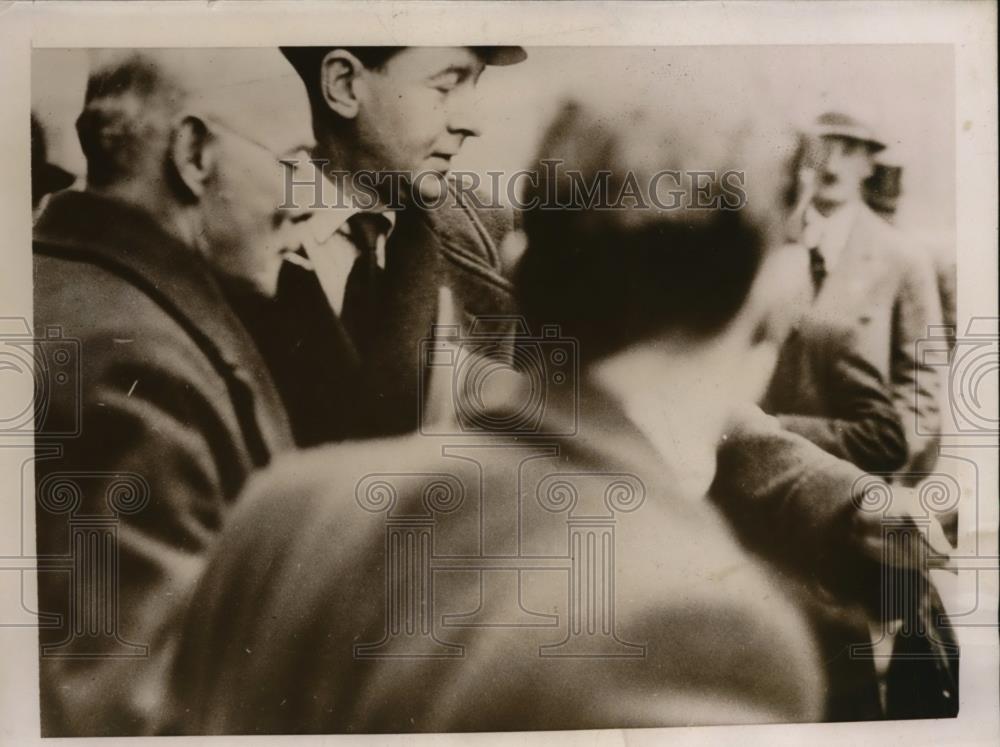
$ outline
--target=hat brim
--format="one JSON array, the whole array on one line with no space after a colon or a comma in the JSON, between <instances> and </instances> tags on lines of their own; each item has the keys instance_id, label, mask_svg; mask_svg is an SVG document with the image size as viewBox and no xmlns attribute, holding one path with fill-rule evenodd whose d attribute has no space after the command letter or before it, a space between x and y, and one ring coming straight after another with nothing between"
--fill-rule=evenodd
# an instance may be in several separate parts
<instances>
[{"instance_id":1,"label":"hat brim","mask_svg":"<svg viewBox=\"0 0 1000 747\"><path fill-rule=\"evenodd\" d=\"M486 46L484 47L472 47L476 52L481 55L484 61L487 65L498 66L505 66L517 64L524 61L527 57L527 52L522 46Z\"/></svg>"},{"instance_id":2,"label":"hat brim","mask_svg":"<svg viewBox=\"0 0 1000 747\"><path fill-rule=\"evenodd\" d=\"M847 125L818 125L814 133L819 137L837 137L850 140L854 140L866 144L872 152L877 152L883 150L887 147L884 143L873 138L870 133L866 128Z\"/></svg>"}]
</instances>

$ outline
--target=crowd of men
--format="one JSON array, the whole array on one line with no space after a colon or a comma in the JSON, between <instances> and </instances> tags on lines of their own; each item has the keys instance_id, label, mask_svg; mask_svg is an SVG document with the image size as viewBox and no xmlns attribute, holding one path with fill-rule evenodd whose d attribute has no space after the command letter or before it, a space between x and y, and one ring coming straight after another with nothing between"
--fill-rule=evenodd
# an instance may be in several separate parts
<instances>
[{"instance_id":1,"label":"crowd of men","mask_svg":"<svg viewBox=\"0 0 1000 747\"><path fill-rule=\"evenodd\" d=\"M686 101L668 116L605 111L594 101L568 104L551 125L537 153L588 177L647 185L655 173L746 173L747 201L737 209L676 206L671 209L484 209L465 200L356 199L345 173L432 174L419 182L423 196L455 195L446 174L467 139L481 134L474 91L483 69L519 63L527 54L519 47L329 47L271 49L116 50L95 54L77 130L88 167L84 186L73 190L35 154L34 324L79 342L79 387L54 388L38 433L37 508L39 583L40 639L42 729L45 735L374 732L585 728L953 716L957 708L957 649L927 572L949 549L937 524L920 530L915 483L934 466L941 394L936 372L916 359L916 342L942 319L936 275L929 262L865 202L880 135L855 114L827 111L803 134L772 112L735 111L720 100ZM436 539L397 569L386 557L394 548L363 487L373 475L390 476L389 520L411 528L437 509ZM592 525L618 510L604 566L578 563L587 547L567 546L566 519ZM308 183L314 162L343 193L336 207L289 199L287 185ZM421 475L452 486L452 503L436 501ZM107 546L90 543L97 518L113 528ZM513 263L504 251L516 231L525 248ZM557 502L554 477L574 494L573 507ZM507 376L464 379L462 371L498 371ZM622 484L631 484L632 504L612 497ZM554 187L541 176L527 187L539 194ZM68 501L54 492L66 479L75 486ZM892 542L911 542L922 551L901 554ZM596 493L606 501L579 514Z\"/></svg>"}]
</instances>

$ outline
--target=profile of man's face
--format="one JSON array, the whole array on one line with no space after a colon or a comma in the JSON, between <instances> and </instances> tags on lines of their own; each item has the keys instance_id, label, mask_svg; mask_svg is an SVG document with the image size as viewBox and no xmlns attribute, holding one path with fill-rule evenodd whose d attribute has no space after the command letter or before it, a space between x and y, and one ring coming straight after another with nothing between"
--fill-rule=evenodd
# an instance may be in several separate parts
<instances>
[{"instance_id":1,"label":"profile of man's face","mask_svg":"<svg viewBox=\"0 0 1000 747\"><path fill-rule=\"evenodd\" d=\"M283 253L297 249L299 242L296 227L308 214L307 208L285 209L286 197L283 192L286 177L284 161L298 168L306 168L313 141L304 90L283 94L280 102L285 110L284 127L275 128L259 118L247 117L240 109L207 124L211 130L215 171L205 194L206 236L215 262L223 272L252 285L268 296L274 293Z\"/></svg>"},{"instance_id":2,"label":"profile of man's face","mask_svg":"<svg viewBox=\"0 0 1000 747\"><path fill-rule=\"evenodd\" d=\"M475 107L475 87L485 63L471 48L457 47L426 48L408 47L393 55L381 67L360 71L354 89L359 105L356 126L358 145L364 153L368 168L384 171L400 171L415 175L428 172L442 176L450 170L452 158L458 154L466 138L480 134ZM437 179L421 179L421 183L435 183Z\"/></svg>"},{"instance_id":3,"label":"profile of man's face","mask_svg":"<svg viewBox=\"0 0 1000 747\"><path fill-rule=\"evenodd\" d=\"M873 166L871 151L865 142L851 138L835 136L826 136L821 139L815 197L820 200L833 204L840 204L860 199L862 182L871 174Z\"/></svg>"}]
</instances>

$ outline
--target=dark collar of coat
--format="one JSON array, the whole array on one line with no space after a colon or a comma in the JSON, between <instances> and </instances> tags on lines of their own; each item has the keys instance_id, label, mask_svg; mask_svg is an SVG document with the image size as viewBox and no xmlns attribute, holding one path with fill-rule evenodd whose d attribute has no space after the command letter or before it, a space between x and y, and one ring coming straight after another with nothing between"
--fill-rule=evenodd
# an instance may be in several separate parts
<instances>
[{"instance_id":1,"label":"dark collar of coat","mask_svg":"<svg viewBox=\"0 0 1000 747\"><path fill-rule=\"evenodd\" d=\"M412 219L423 223L427 231L425 239L433 245L438 253L459 272L475 276L503 293L510 294L514 291L512 284L502 273L502 266L498 244L503 238L503 234L512 229L512 216L509 211L497 208L491 224L493 231L488 228L481 213L456 192L454 185L448 183L449 196L444 205L434 208L408 204L399 215L404 223ZM482 208L487 213L491 208Z\"/></svg>"},{"instance_id":2,"label":"dark collar of coat","mask_svg":"<svg viewBox=\"0 0 1000 747\"><path fill-rule=\"evenodd\" d=\"M248 335L226 301L206 259L202 255L165 233L146 212L117 200L85 192L64 192L53 196L35 227L35 252L100 266L143 291L179 323L224 375L233 376L259 393L267 384L260 379L267 373Z\"/></svg>"}]
</instances>

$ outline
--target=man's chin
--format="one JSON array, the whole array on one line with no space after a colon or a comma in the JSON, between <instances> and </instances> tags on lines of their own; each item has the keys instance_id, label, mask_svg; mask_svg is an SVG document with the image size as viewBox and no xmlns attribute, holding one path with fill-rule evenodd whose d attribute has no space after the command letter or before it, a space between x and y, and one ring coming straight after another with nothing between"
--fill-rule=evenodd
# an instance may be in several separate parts
<instances>
[{"instance_id":1,"label":"man's chin","mask_svg":"<svg viewBox=\"0 0 1000 747\"><path fill-rule=\"evenodd\" d=\"M442 170L426 168L414 175L413 185L420 199L425 203L435 203L441 200L447 191L446 180L447 170Z\"/></svg>"}]
</instances>

